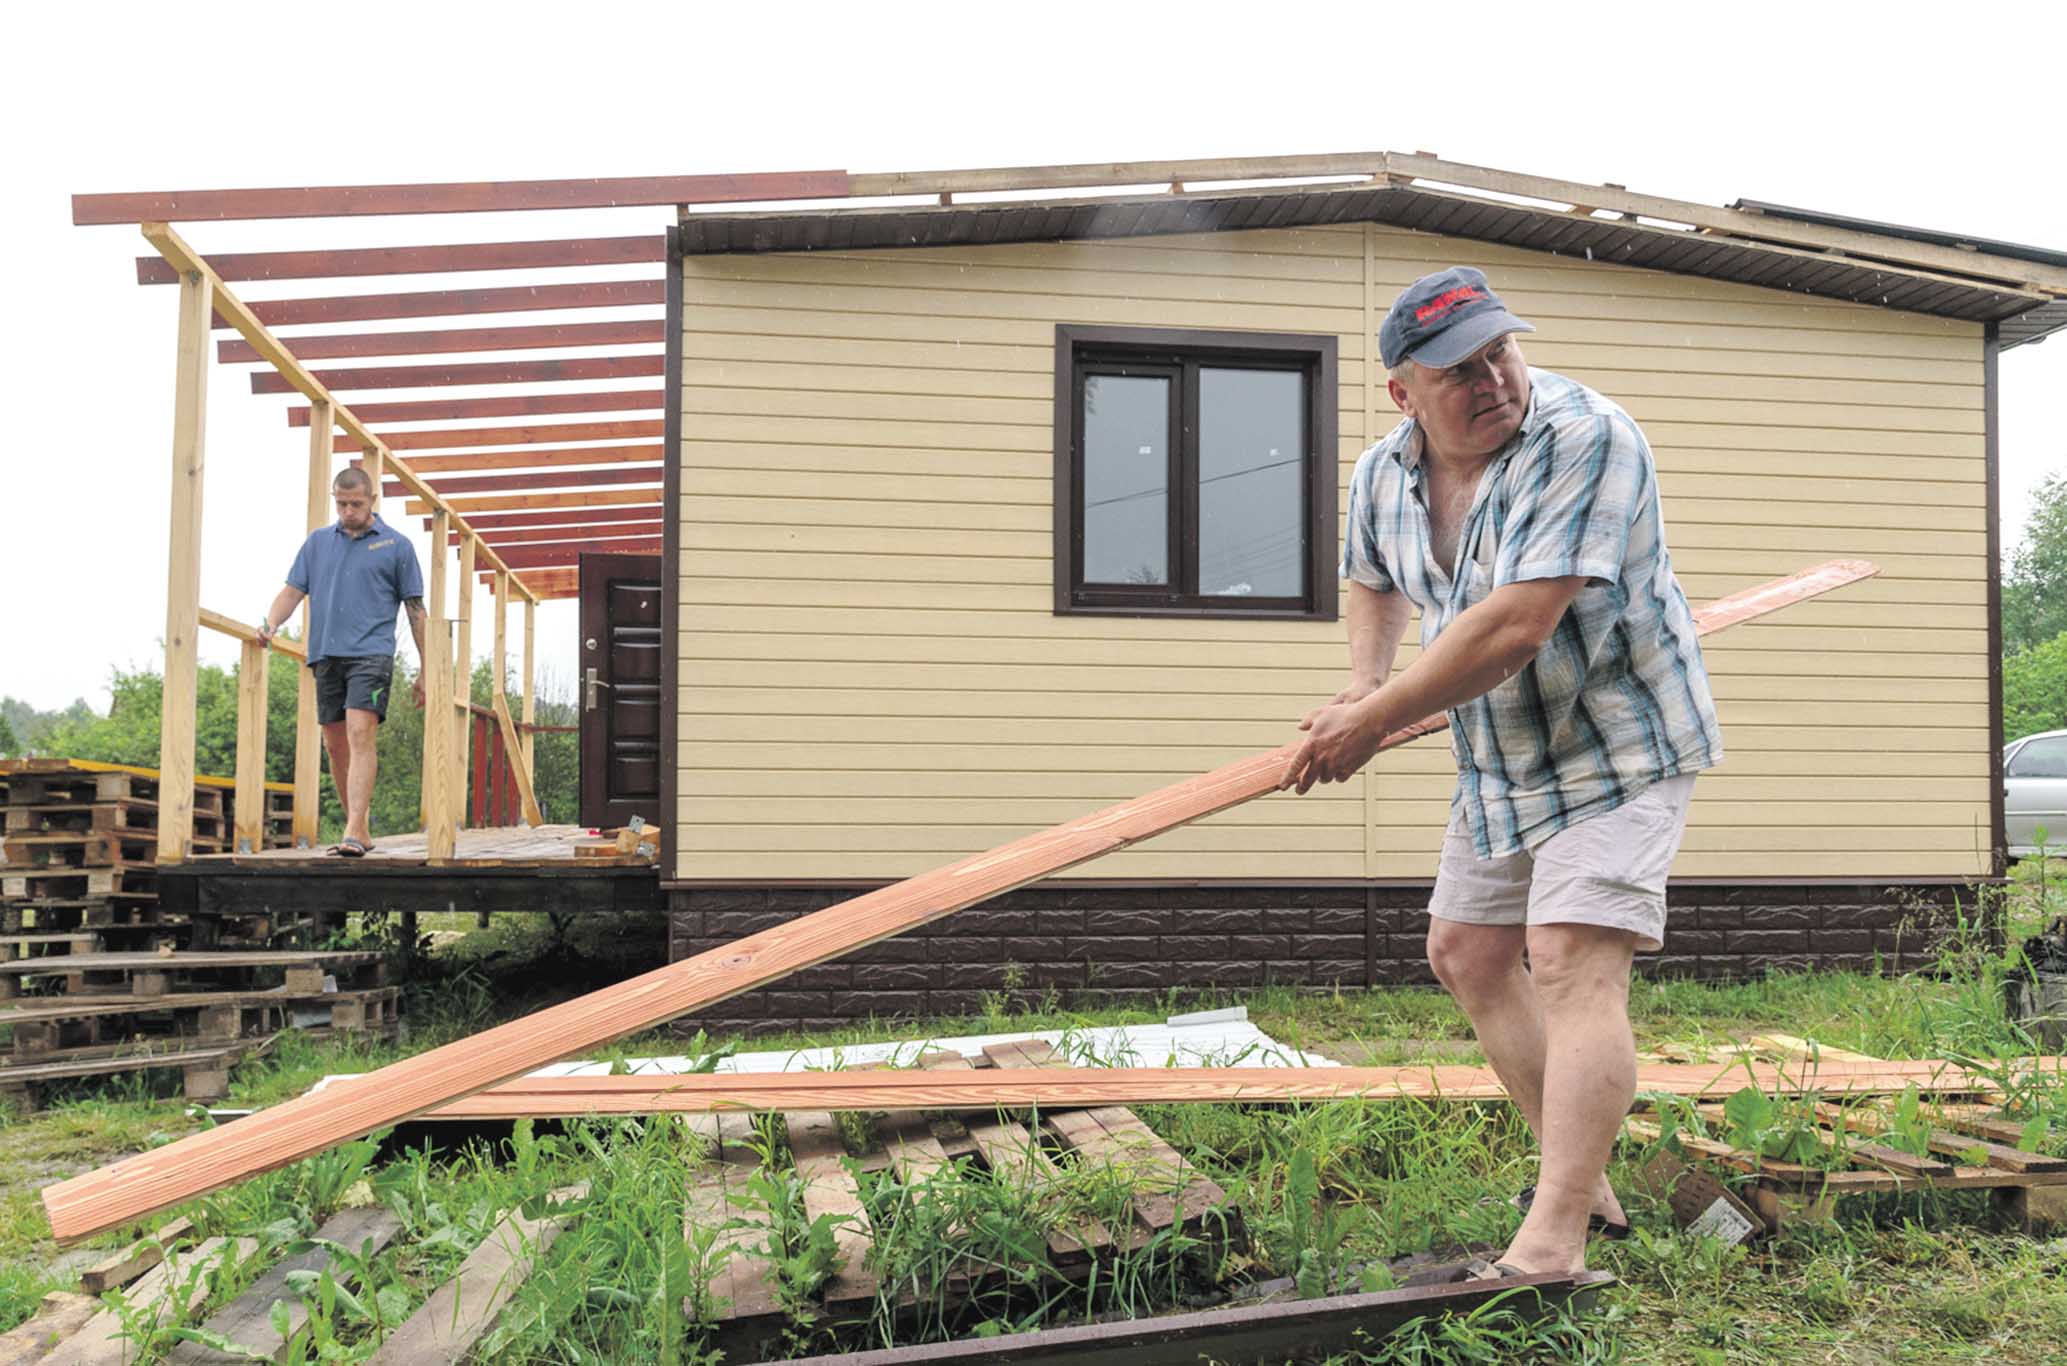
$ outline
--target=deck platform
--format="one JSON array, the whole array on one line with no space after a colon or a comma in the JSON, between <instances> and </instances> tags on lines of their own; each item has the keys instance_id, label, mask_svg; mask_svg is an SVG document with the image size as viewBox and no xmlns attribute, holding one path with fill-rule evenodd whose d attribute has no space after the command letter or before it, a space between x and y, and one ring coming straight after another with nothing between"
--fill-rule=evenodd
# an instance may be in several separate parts
<instances>
[{"instance_id":1,"label":"deck platform","mask_svg":"<svg viewBox=\"0 0 2067 1366\"><path fill-rule=\"evenodd\" d=\"M657 864L651 857L577 854L576 844L594 842L586 828L572 825L460 829L453 859L432 864L422 832L377 836L375 851L357 860L332 854L327 845L311 849L278 848L239 854L207 854L156 868L161 899L167 907L200 916L387 911L395 913L509 911L616 913L664 910Z\"/></svg>"}]
</instances>

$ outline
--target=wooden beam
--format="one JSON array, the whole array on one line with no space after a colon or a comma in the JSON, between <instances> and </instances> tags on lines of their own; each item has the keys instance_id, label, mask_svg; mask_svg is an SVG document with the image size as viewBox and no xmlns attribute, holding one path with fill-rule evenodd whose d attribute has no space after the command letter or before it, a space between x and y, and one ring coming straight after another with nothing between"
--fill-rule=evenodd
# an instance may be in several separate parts
<instances>
[{"instance_id":1,"label":"wooden beam","mask_svg":"<svg viewBox=\"0 0 2067 1366\"><path fill-rule=\"evenodd\" d=\"M654 520L661 518L661 505L657 501L649 506L618 507L520 512L490 513L468 520L476 530L489 531L513 527L568 526L622 521L639 522ZM427 531L431 528L426 518L423 528Z\"/></svg>"},{"instance_id":2,"label":"wooden beam","mask_svg":"<svg viewBox=\"0 0 2067 1366\"><path fill-rule=\"evenodd\" d=\"M396 366L366 367L318 371L314 376L332 391L460 386L511 383L562 382L659 376L664 356L634 355ZM249 376L253 394L278 394L292 392L294 388L280 375L261 372Z\"/></svg>"},{"instance_id":3,"label":"wooden beam","mask_svg":"<svg viewBox=\"0 0 2067 1366\"><path fill-rule=\"evenodd\" d=\"M549 493L494 495L456 500L451 505L453 511L464 514L545 508L580 508L626 506L658 509L657 490L649 489L609 490L585 493ZM406 516L426 515L430 510L430 503L412 499L406 506Z\"/></svg>"},{"instance_id":4,"label":"wooden beam","mask_svg":"<svg viewBox=\"0 0 2067 1366\"><path fill-rule=\"evenodd\" d=\"M457 494L544 488L580 488L646 484L659 485L664 475L664 466L657 463L601 468L585 465L520 473L452 477L438 481L439 491L449 498ZM383 496L398 497L407 491L398 482L382 485Z\"/></svg>"},{"instance_id":5,"label":"wooden beam","mask_svg":"<svg viewBox=\"0 0 2067 1366\"><path fill-rule=\"evenodd\" d=\"M849 176L849 195L856 197L956 194L1123 185L1166 186L1174 182L1210 182L1283 178L1310 178L1377 174L1383 171L1387 155L1384 151L1275 157L1222 158L866 174Z\"/></svg>"},{"instance_id":6,"label":"wooden beam","mask_svg":"<svg viewBox=\"0 0 2067 1366\"><path fill-rule=\"evenodd\" d=\"M451 317L502 312L535 312L570 309L631 307L664 303L662 280L632 280L583 282L574 284L494 287L262 301L248 306L254 315L269 327L277 326L412 318ZM226 314L217 326L232 326Z\"/></svg>"},{"instance_id":7,"label":"wooden beam","mask_svg":"<svg viewBox=\"0 0 2067 1366\"><path fill-rule=\"evenodd\" d=\"M526 824L534 828L544 825L544 819L536 799L527 760L516 762L523 759L523 738L519 734L509 712L507 697L499 693L493 699L493 707L501 732L506 753L512 760L510 771L515 778Z\"/></svg>"},{"instance_id":8,"label":"wooden beam","mask_svg":"<svg viewBox=\"0 0 2067 1366\"><path fill-rule=\"evenodd\" d=\"M245 644L255 644L259 641L258 628L210 609L200 608L198 612L198 625L231 637ZM306 660L306 644L302 641L291 640L277 635L271 639L271 649L297 660Z\"/></svg>"},{"instance_id":9,"label":"wooden beam","mask_svg":"<svg viewBox=\"0 0 2067 1366\"><path fill-rule=\"evenodd\" d=\"M426 606L427 615L424 657L422 664L425 707L420 806L427 834L427 858L434 863L452 859L456 843L455 828L451 819L452 741L452 681L450 663L451 636L447 622L447 566L451 558L444 551L451 523L450 513L441 508L432 513L432 548Z\"/></svg>"},{"instance_id":10,"label":"wooden beam","mask_svg":"<svg viewBox=\"0 0 2067 1366\"><path fill-rule=\"evenodd\" d=\"M459 548L457 653L454 683L451 695L455 704L445 712L454 730L455 777L453 787L455 827L463 827L466 822L472 728L469 710L473 669L472 631L476 568L481 547L477 536L470 534L464 537Z\"/></svg>"},{"instance_id":11,"label":"wooden beam","mask_svg":"<svg viewBox=\"0 0 2067 1366\"><path fill-rule=\"evenodd\" d=\"M157 863L181 863L191 854L197 716L200 549L203 522L206 410L208 379L207 333L214 297L212 277L196 268L181 273L174 399L164 671L161 691L160 800L157 825Z\"/></svg>"},{"instance_id":12,"label":"wooden beam","mask_svg":"<svg viewBox=\"0 0 2067 1366\"><path fill-rule=\"evenodd\" d=\"M505 395L363 404L356 410L364 422L426 421L549 414L644 411L664 408L664 395L660 389ZM289 427L309 426L310 407L297 405L286 409Z\"/></svg>"},{"instance_id":13,"label":"wooden beam","mask_svg":"<svg viewBox=\"0 0 2067 1366\"><path fill-rule=\"evenodd\" d=\"M595 541L619 538L635 538L648 539L659 536L666 525L657 519L646 521L524 528L480 533L484 544L505 548L516 545L565 541Z\"/></svg>"},{"instance_id":14,"label":"wooden beam","mask_svg":"<svg viewBox=\"0 0 2067 1366\"><path fill-rule=\"evenodd\" d=\"M661 550L661 540L657 537L633 540L613 540L601 543L581 542L557 545L522 546L505 549L503 556L513 569L525 570L554 566L575 566L582 554L603 552L634 554L658 554Z\"/></svg>"},{"instance_id":15,"label":"wooden beam","mask_svg":"<svg viewBox=\"0 0 2067 1366\"><path fill-rule=\"evenodd\" d=\"M319 835L320 781L322 754L314 672L304 667L297 672L297 711L294 783L293 841L296 848L312 849ZM329 399L314 401L307 450L308 469L306 507L307 529L311 534L327 523L330 513L333 415L335 406ZM304 643L309 639L309 608L306 598L300 610L301 634Z\"/></svg>"},{"instance_id":16,"label":"wooden beam","mask_svg":"<svg viewBox=\"0 0 2067 1366\"><path fill-rule=\"evenodd\" d=\"M872 892L318 1092L46 1187L41 1191L55 1237L68 1242L93 1235L525 1075L534 1069L719 1002L808 967L924 925L966 907L1276 790L1297 747L1290 744ZM1850 562L1821 576L1799 575L1789 594L1761 599L1768 611L1877 571L1869 563ZM1413 727L1386 738L1381 749L1407 742L1426 730ZM828 1108L791 1100L779 1109ZM1738 620L1726 598L1719 619ZM938 1081L955 1073L908 1074ZM432 544L443 545L442 526Z\"/></svg>"},{"instance_id":17,"label":"wooden beam","mask_svg":"<svg viewBox=\"0 0 2067 1366\"><path fill-rule=\"evenodd\" d=\"M1224 1104L1420 1100L1475 1103L1509 1098L1505 1086L1491 1067L1416 1064L1360 1067L1023 1067L597 1076L519 1077L430 1111L439 1120L627 1114L795 1111L976 1111L1148 1104ZM1898 1094L1913 1085L1928 1093L1963 1094L1994 1088L1997 1074L1944 1059L1851 1063L1740 1064L1733 1069L1704 1064L1640 1064L1638 1091L1719 1101L1748 1085L1769 1091L1814 1088L1819 1094L1865 1096ZM2022 1070L2056 1072L2067 1058L2021 1059Z\"/></svg>"},{"instance_id":18,"label":"wooden beam","mask_svg":"<svg viewBox=\"0 0 2067 1366\"><path fill-rule=\"evenodd\" d=\"M297 335L290 339L297 355L305 359L360 359L466 353L665 343L665 320L612 321L477 328L443 328L401 332ZM235 338L217 341L217 359L224 363L251 363L262 359L248 343Z\"/></svg>"},{"instance_id":19,"label":"wooden beam","mask_svg":"<svg viewBox=\"0 0 2067 1366\"><path fill-rule=\"evenodd\" d=\"M295 390L313 402L332 401L334 422L345 434L333 448L349 451L365 448L381 450L394 472L420 498L443 505L437 493L417 478L404 461L393 457L388 446L306 370L300 361L239 298L217 279L208 263L166 223L150 222L142 226L143 235L174 268L209 282L215 316L227 319L266 362L291 379Z\"/></svg>"},{"instance_id":20,"label":"wooden beam","mask_svg":"<svg viewBox=\"0 0 2067 1366\"><path fill-rule=\"evenodd\" d=\"M535 792L534 732L530 729L535 722L535 610L537 598L533 596L526 599L523 609L522 673L522 719L524 726L521 736L522 767Z\"/></svg>"},{"instance_id":21,"label":"wooden beam","mask_svg":"<svg viewBox=\"0 0 2067 1366\"><path fill-rule=\"evenodd\" d=\"M74 225L111 224L158 220L190 222L282 218L519 211L765 201L841 197L848 193L848 175L843 170L594 179L274 188L73 195Z\"/></svg>"},{"instance_id":22,"label":"wooden beam","mask_svg":"<svg viewBox=\"0 0 2067 1366\"><path fill-rule=\"evenodd\" d=\"M471 271L650 264L665 261L665 235L651 235L376 248L319 249L252 253L224 253L211 258L220 278L229 282L417 274ZM138 285L172 284L177 277L159 257L137 257L135 262Z\"/></svg>"},{"instance_id":23,"label":"wooden beam","mask_svg":"<svg viewBox=\"0 0 2067 1366\"><path fill-rule=\"evenodd\" d=\"M559 465L586 465L657 461L662 459L665 448L660 442L602 446L547 448L525 448L471 452L449 455L420 456L411 460L412 467L421 475L496 469L528 469Z\"/></svg>"},{"instance_id":24,"label":"wooden beam","mask_svg":"<svg viewBox=\"0 0 2067 1366\"><path fill-rule=\"evenodd\" d=\"M387 433L383 437L390 450L447 450L486 446L548 445L573 441L623 441L664 436L664 423L660 420L634 420L530 425L501 428L448 429ZM340 451L355 450L357 445L340 439L336 447Z\"/></svg>"},{"instance_id":25,"label":"wooden beam","mask_svg":"<svg viewBox=\"0 0 2067 1366\"><path fill-rule=\"evenodd\" d=\"M270 651L256 639L242 641L237 684L237 745L235 757L234 846L237 853L252 853L265 848L267 825L266 765L268 706L267 676Z\"/></svg>"}]
</instances>

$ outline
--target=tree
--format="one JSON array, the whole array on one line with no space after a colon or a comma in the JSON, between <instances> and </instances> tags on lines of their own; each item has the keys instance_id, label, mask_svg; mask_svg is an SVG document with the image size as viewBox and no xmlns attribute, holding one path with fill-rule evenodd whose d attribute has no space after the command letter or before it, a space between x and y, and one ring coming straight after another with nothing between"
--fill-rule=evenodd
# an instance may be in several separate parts
<instances>
[{"instance_id":1,"label":"tree","mask_svg":"<svg viewBox=\"0 0 2067 1366\"><path fill-rule=\"evenodd\" d=\"M2024 538L2011 556L2003 578L2001 611L2005 657L2043 645L2067 630L2067 476L2052 476L2043 481L2035 492Z\"/></svg>"},{"instance_id":2,"label":"tree","mask_svg":"<svg viewBox=\"0 0 2067 1366\"><path fill-rule=\"evenodd\" d=\"M2067 631L2043 644L2011 655L2004 661L2003 680L2004 702L2004 737L2007 742L2038 731L2067 728Z\"/></svg>"},{"instance_id":3,"label":"tree","mask_svg":"<svg viewBox=\"0 0 2067 1366\"><path fill-rule=\"evenodd\" d=\"M19 743L15 734L4 715L0 715L0 757L14 757L19 747Z\"/></svg>"}]
</instances>

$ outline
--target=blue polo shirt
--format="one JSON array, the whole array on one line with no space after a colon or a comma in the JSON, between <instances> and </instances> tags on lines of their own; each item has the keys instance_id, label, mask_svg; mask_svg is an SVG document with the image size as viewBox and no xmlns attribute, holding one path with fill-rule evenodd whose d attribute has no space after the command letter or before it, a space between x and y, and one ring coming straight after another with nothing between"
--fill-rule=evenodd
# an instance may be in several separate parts
<instances>
[{"instance_id":1,"label":"blue polo shirt","mask_svg":"<svg viewBox=\"0 0 2067 1366\"><path fill-rule=\"evenodd\" d=\"M376 514L368 531L354 538L337 522L312 532L298 552L286 582L307 596L310 606L309 665L328 657L394 656L396 650L395 621L403 600L424 595L419 563L410 541L387 526Z\"/></svg>"}]
</instances>

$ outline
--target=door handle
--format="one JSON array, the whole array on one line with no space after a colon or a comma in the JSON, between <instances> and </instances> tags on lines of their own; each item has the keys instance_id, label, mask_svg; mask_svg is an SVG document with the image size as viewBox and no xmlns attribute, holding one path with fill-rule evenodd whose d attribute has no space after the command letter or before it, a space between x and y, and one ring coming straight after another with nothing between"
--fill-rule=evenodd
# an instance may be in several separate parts
<instances>
[{"instance_id":1,"label":"door handle","mask_svg":"<svg viewBox=\"0 0 2067 1366\"><path fill-rule=\"evenodd\" d=\"M591 666L586 669L584 691L584 711L594 711L598 704L597 688L610 688L612 685L599 679L597 667Z\"/></svg>"}]
</instances>

